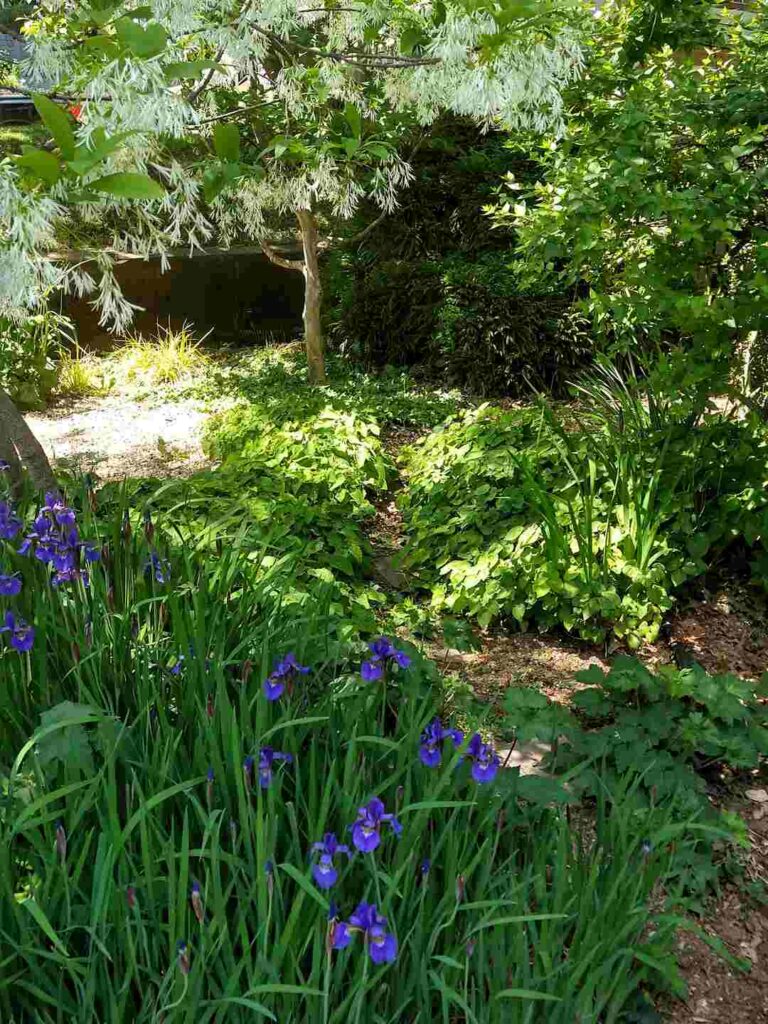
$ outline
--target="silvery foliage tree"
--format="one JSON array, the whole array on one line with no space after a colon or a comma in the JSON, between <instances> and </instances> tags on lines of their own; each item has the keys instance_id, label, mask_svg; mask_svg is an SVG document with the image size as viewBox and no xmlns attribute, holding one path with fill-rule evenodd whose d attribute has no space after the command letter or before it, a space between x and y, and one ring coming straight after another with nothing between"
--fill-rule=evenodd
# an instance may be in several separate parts
<instances>
[{"instance_id":1,"label":"silvery foliage tree","mask_svg":"<svg viewBox=\"0 0 768 1024\"><path fill-rule=\"evenodd\" d=\"M0 164L0 313L35 305L46 290L56 286L91 296L104 324L123 331L134 313L116 283L112 261L117 252L167 259L170 249L257 240L273 260L305 274L305 332L311 380L324 380L318 266L318 225L349 217L365 198L387 212L412 173L398 146L414 125L427 126L445 110L509 128L551 128L561 116L560 88L579 72L578 40L561 12L582 0L127 0L43 0L27 30L32 45L21 76L53 138L51 144ZM285 260L270 242L277 217L297 218L304 259ZM55 259L52 254L65 238L74 239L81 260Z\"/></svg>"}]
</instances>

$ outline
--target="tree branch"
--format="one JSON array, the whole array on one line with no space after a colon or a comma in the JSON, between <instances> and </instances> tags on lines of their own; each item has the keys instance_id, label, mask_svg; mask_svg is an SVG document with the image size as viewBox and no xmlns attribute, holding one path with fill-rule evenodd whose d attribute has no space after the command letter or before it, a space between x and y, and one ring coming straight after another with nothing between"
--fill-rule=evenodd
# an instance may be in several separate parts
<instances>
[{"instance_id":1,"label":"tree branch","mask_svg":"<svg viewBox=\"0 0 768 1024\"><path fill-rule=\"evenodd\" d=\"M201 119L196 125L204 125L226 120L231 118L233 119L239 116L261 108L277 105L277 101L265 101L238 108L207 118Z\"/></svg>"},{"instance_id":2,"label":"tree branch","mask_svg":"<svg viewBox=\"0 0 768 1024\"><path fill-rule=\"evenodd\" d=\"M271 31L255 26L251 26L252 30L264 36L277 48L285 53L292 51L302 54L310 54L339 62L347 63L367 68L379 66L389 68L402 68L440 64L440 58L423 58L417 57L411 58L403 55L380 52L351 51L345 52L324 50L319 48L299 43L293 40L284 40Z\"/></svg>"},{"instance_id":3,"label":"tree branch","mask_svg":"<svg viewBox=\"0 0 768 1024\"><path fill-rule=\"evenodd\" d=\"M269 243L264 240L259 241L260 246L271 262L285 269L301 272L303 273L304 269L304 261L288 259L279 255L273 247Z\"/></svg>"}]
</instances>

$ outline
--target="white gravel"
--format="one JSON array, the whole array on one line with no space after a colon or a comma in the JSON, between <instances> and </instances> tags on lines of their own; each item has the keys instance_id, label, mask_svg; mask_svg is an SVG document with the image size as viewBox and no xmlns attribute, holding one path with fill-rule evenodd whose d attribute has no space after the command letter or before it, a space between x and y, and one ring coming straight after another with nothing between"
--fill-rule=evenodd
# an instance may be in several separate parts
<instances>
[{"instance_id":1,"label":"white gravel","mask_svg":"<svg viewBox=\"0 0 768 1024\"><path fill-rule=\"evenodd\" d=\"M83 399L27 415L26 419L53 462L75 472L90 472L102 481L136 477L170 477L187 476L210 465L201 448L202 427L209 414L202 403L194 401L152 402L148 400L138 400L117 394L98 398Z\"/></svg>"}]
</instances>

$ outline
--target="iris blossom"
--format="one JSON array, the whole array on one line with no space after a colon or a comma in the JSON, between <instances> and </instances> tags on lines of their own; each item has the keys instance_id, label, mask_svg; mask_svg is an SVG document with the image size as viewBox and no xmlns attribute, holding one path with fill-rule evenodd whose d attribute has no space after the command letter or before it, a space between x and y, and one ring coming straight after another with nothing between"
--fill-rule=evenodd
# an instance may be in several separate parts
<instances>
[{"instance_id":1,"label":"iris blossom","mask_svg":"<svg viewBox=\"0 0 768 1024\"><path fill-rule=\"evenodd\" d=\"M335 923L333 945L337 949L344 948L350 944L353 932L362 932L372 961L376 964L391 963L396 959L398 947L396 937L386 930L387 919L378 912L375 905L361 902L346 922Z\"/></svg>"},{"instance_id":2,"label":"iris blossom","mask_svg":"<svg viewBox=\"0 0 768 1024\"><path fill-rule=\"evenodd\" d=\"M491 782L497 773L500 763L500 759L491 745L484 742L479 733L475 733L469 740L465 756L471 760L472 764L471 772L474 780L480 784Z\"/></svg>"},{"instance_id":3,"label":"iris blossom","mask_svg":"<svg viewBox=\"0 0 768 1024\"><path fill-rule=\"evenodd\" d=\"M334 866L333 859L336 854L343 854L350 855L349 846L338 843L335 833L324 833L323 841L314 843L312 847L313 852L320 852L319 861L312 867L312 875L317 885L323 889L329 889L335 884L338 878L338 872Z\"/></svg>"},{"instance_id":4,"label":"iris blossom","mask_svg":"<svg viewBox=\"0 0 768 1024\"><path fill-rule=\"evenodd\" d=\"M421 735L419 751L419 758L424 765L430 768L437 767L442 761L442 743L449 738L457 749L463 741L463 733L458 730L443 728L440 718L435 718L425 729Z\"/></svg>"},{"instance_id":5,"label":"iris blossom","mask_svg":"<svg viewBox=\"0 0 768 1024\"><path fill-rule=\"evenodd\" d=\"M411 659L404 651L397 649L387 637L381 637L368 645L372 655L369 660L364 661L361 666L361 676L364 681L374 681L382 677L386 668L393 663L397 664L403 670L408 668L411 663Z\"/></svg>"},{"instance_id":6,"label":"iris blossom","mask_svg":"<svg viewBox=\"0 0 768 1024\"><path fill-rule=\"evenodd\" d=\"M30 651L34 644L35 631L33 627L25 622L21 619L16 619L13 613L8 611L5 616L5 625L0 628L0 633L10 632L10 645L17 651L21 653Z\"/></svg>"},{"instance_id":7,"label":"iris blossom","mask_svg":"<svg viewBox=\"0 0 768 1024\"><path fill-rule=\"evenodd\" d=\"M292 764L293 758L292 754L276 751L272 748L267 746L260 749L259 756L258 772L259 782L262 789L267 789L270 785L272 780L274 767L274 762L281 761Z\"/></svg>"},{"instance_id":8,"label":"iris blossom","mask_svg":"<svg viewBox=\"0 0 768 1024\"><path fill-rule=\"evenodd\" d=\"M359 808L357 821L351 827L353 843L360 852L372 852L380 845L381 839L380 831L383 823L387 823L395 834L399 835L402 831L402 827L393 814L385 813L385 805L379 798L375 797L366 805Z\"/></svg>"},{"instance_id":9,"label":"iris blossom","mask_svg":"<svg viewBox=\"0 0 768 1024\"><path fill-rule=\"evenodd\" d=\"M291 687L296 675L305 675L311 672L309 668L298 663L293 653L288 653L285 657L277 661L270 676L263 682L263 690L267 700L272 701L279 699L282 695L287 685Z\"/></svg>"}]
</instances>

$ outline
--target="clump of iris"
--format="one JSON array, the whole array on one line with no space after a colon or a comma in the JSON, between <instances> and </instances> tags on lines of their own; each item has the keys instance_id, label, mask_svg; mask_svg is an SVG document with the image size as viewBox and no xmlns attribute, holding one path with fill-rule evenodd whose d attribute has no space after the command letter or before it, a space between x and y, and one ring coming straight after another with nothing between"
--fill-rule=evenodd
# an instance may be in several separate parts
<instances>
[{"instance_id":1,"label":"clump of iris","mask_svg":"<svg viewBox=\"0 0 768 1024\"><path fill-rule=\"evenodd\" d=\"M82 561L89 564L99 560L101 554L91 541L81 541L74 510L65 504L62 496L50 491L45 497L45 503L40 509L33 522L33 528L26 536L19 549L21 555L33 554L36 559L51 566L53 570L51 583L55 586L79 580L87 586L89 582L88 570L82 567Z\"/></svg>"}]
</instances>

